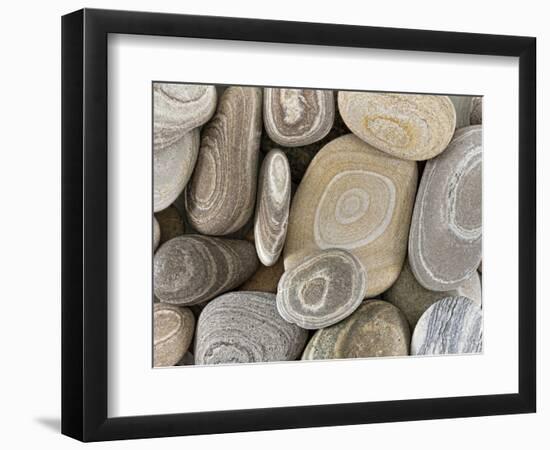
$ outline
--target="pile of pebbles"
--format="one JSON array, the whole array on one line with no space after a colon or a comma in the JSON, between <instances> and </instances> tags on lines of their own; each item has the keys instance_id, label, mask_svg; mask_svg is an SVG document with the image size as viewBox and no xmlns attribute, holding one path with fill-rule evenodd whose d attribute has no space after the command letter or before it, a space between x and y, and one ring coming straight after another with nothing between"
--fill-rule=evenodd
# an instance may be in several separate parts
<instances>
[{"instance_id":1,"label":"pile of pebbles","mask_svg":"<svg viewBox=\"0 0 550 450\"><path fill-rule=\"evenodd\" d=\"M221 364L439 354L474 353L482 351L481 262L482 217L481 210L482 144L480 97L398 94L320 90L155 83L153 88L154 160L153 272L154 276L154 366Z\"/></svg>"}]
</instances>

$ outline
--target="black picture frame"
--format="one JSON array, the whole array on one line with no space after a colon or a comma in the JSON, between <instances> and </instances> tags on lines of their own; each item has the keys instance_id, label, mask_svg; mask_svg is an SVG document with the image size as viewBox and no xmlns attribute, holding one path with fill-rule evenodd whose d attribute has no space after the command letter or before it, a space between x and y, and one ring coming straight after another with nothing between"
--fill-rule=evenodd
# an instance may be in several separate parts
<instances>
[{"instance_id":1,"label":"black picture frame","mask_svg":"<svg viewBox=\"0 0 550 450\"><path fill-rule=\"evenodd\" d=\"M341 425L535 412L536 406L536 38L525 37L264 20L85 9L62 17L62 433L83 441L91 441ZM478 396L356 403L111 418L107 417L108 382L107 377L107 256L108 252L107 209L107 37L110 33L317 45L489 55L515 56L519 58L519 289L519 384L517 393Z\"/></svg>"}]
</instances>

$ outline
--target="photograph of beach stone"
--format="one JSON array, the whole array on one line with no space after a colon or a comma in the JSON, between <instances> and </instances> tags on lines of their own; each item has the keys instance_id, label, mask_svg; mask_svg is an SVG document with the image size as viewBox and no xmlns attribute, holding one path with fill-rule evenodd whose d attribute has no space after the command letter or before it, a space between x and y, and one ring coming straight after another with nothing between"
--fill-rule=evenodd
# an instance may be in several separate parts
<instances>
[{"instance_id":1,"label":"photograph of beach stone","mask_svg":"<svg viewBox=\"0 0 550 450\"><path fill-rule=\"evenodd\" d=\"M153 260L153 367L462 354L482 353L483 331L482 298L482 97L290 88L207 85L176 83L153 83L153 203L151 212Z\"/></svg>"}]
</instances>

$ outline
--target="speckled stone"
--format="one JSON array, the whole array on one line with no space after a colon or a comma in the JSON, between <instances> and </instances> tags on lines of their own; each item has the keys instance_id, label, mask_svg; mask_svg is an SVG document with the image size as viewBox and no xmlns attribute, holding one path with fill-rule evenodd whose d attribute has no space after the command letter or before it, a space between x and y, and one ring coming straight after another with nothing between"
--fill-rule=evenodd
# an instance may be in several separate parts
<instances>
[{"instance_id":1,"label":"speckled stone","mask_svg":"<svg viewBox=\"0 0 550 450\"><path fill-rule=\"evenodd\" d=\"M165 209L159 212L155 216L160 228L160 244L161 244L173 238L184 234L185 232L184 224L179 212L176 207L172 205Z\"/></svg>"},{"instance_id":2,"label":"speckled stone","mask_svg":"<svg viewBox=\"0 0 550 450\"><path fill-rule=\"evenodd\" d=\"M294 323L305 329L318 329L335 324L351 314L360 304L364 298L368 283L367 275L359 260L347 251L338 249L332 249L317 252L307 257L298 265L292 269L285 272L279 282L277 294L277 308L281 316L290 323Z\"/></svg>"},{"instance_id":3,"label":"speckled stone","mask_svg":"<svg viewBox=\"0 0 550 450\"><path fill-rule=\"evenodd\" d=\"M156 218L156 217L153 216L153 251L156 250L159 245L161 237L161 232L159 224Z\"/></svg>"},{"instance_id":4,"label":"speckled stone","mask_svg":"<svg viewBox=\"0 0 550 450\"><path fill-rule=\"evenodd\" d=\"M285 321L278 315L275 303L275 296L269 293L251 292L231 292L212 300L204 309L198 319L194 356L196 364L228 364L295 360L299 357L305 345L307 337L307 331Z\"/></svg>"},{"instance_id":5,"label":"speckled stone","mask_svg":"<svg viewBox=\"0 0 550 450\"><path fill-rule=\"evenodd\" d=\"M469 298L479 305L481 305L481 285L479 275L475 271L469 279L468 279L455 289L442 292L428 290L418 283L411 271L409 264L406 262L399 277L389 290L384 293L384 299L390 302L400 309L406 316L411 328L413 328L422 314L434 303L444 298L454 296L463 296Z\"/></svg>"},{"instance_id":6,"label":"speckled stone","mask_svg":"<svg viewBox=\"0 0 550 450\"><path fill-rule=\"evenodd\" d=\"M455 110L451 101L445 96L406 94L395 94L339 91L338 96L338 105L340 113L350 130L363 140L378 149L399 158L414 160L424 160L432 158L445 150L453 135L456 121Z\"/></svg>"},{"instance_id":7,"label":"speckled stone","mask_svg":"<svg viewBox=\"0 0 550 450\"><path fill-rule=\"evenodd\" d=\"M154 367L171 366L176 365L181 359L187 350L191 342L193 336L195 325L195 318L189 309L162 303L156 303L154 306Z\"/></svg>"},{"instance_id":8,"label":"speckled stone","mask_svg":"<svg viewBox=\"0 0 550 450\"><path fill-rule=\"evenodd\" d=\"M259 177L257 201L254 225L254 240L258 256L262 264L266 266L271 266L278 260L283 248L287 231L291 194L291 181L289 164L285 155L280 151L274 150L267 154L262 164Z\"/></svg>"},{"instance_id":9,"label":"speckled stone","mask_svg":"<svg viewBox=\"0 0 550 450\"><path fill-rule=\"evenodd\" d=\"M403 314L394 306L389 303L379 300L369 300L362 303L360 307L350 316L338 324L317 331L310 340L302 356L302 360L333 359L378 357L393 356L404 356L409 354L410 334L409 326Z\"/></svg>"},{"instance_id":10,"label":"speckled stone","mask_svg":"<svg viewBox=\"0 0 550 450\"><path fill-rule=\"evenodd\" d=\"M184 189L190 178L196 163L200 140L198 128L186 133L180 140L179 140L162 150L154 154L153 185L154 189L154 212L158 212L166 208L172 204Z\"/></svg>"},{"instance_id":11,"label":"speckled stone","mask_svg":"<svg viewBox=\"0 0 550 450\"><path fill-rule=\"evenodd\" d=\"M409 261L413 274L421 285L429 290L446 291L456 288L470 278L479 265L481 257L482 221L481 199L482 151L482 134L481 125L458 129L448 148L443 154L427 162L417 194L409 240Z\"/></svg>"},{"instance_id":12,"label":"speckled stone","mask_svg":"<svg viewBox=\"0 0 550 450\"><path fill-rule=\"evenodd\" d=\"M377 150L350 133L336 139L325 146L316 156L310 165L292 201L287 237L284 250L285 270L291 270L305 257L321 249L340 248L348 251L358 258L368 274L369 280L366 297L376 296L388 289L400 273L406 253L409 226L417 183L417 162L398 159Z\"/></svg>"},{"instance_id":13,"label":"speckled stone","mask_svg":"<svg viewBox=\"0 0 550 450\"><path fill-rule=\"evenodd\" d=\"M280 145L288 147L304 146L320 140L328 134L334 122L335 110L333 91L327 90L297 89L278 88L264 88L264 122L265 128L272 140Z\"/></svg>"},{"instance_id":14,"label":"speckled stone","mask_svg":"<svg viewBox=\"0 0 550 450\"><path fill-rule=\"evenodd\" d=\"M471 113L470 116L470 124L473 125L478 125L482 124L482 97L475 97L473 100Z\"/></svg>"},{"instance_id":15,"label":"speckled stone","mask_svg":"<svg viewBox=\"0 0 550 450\"><path fill-rule=\"evenodd\" d=\"M473 101L474 97L470 96L460 95L455 96L449 96L449 98L453 104L456 114L456 128L461 128L470 125L470 116L472 112L473 106Z\"/></svg>"},{"instance_id":16,"label":"speckled stone","mask_svg":"<svg viewBox=\"0 0 550 450\"><path fill-rule=\"evenodd\" d=\"M411 354L416 355L433 355L467 353L478 353L482 351L482 316L481 309L471 300L464 297L448 297L433 304L420 318L414 330L411 345Z\"/></svg>"},{"instance_id":17,"label":"speckled stone","mask_svg":"<svg viewBox=\"0 0 550 450\"><path fill-rule=\"evenodd\" d=\"M273 266L265 266L261 264L256 272L244 284L239 287L239 290L244 291L255 291L275 293L277 292L278 283L284 272L284 267L283 258L279 258Z\"/></svg>"},{"instance_id":18,"label":"speckled stone","mask_svg":"<svg viewBox=\"0 0 550 450\"><path fill-rule=\"evenodd\" d=\"M174 144L190 131L206 123L211 117L215 110L217 98L214 86L204 85L191 85L167 83L156 83L153 85L154 147L155 153Z\"/></svg>"},{"instance_id":19,"label":"speckled stone","mask_svg":"<svg viewBox=\"0 0 550 450\"><path fill-rule=\"evenodd\" d=\"M216 235L227 235L240 229L253 216L256 196L257 173L261 128L262 92L260 88L230 87L224 91L213 119L204 127L197 163L191 180L186 191L186 207L187 217L194 229L203 234Z\"/></svg>"},{"instance_id":20,"label":"speckled stone","mask_svg":"<svg viewBox=\"0 0 550 450\"><path fill-rule=\"evenodd\" d=\"M153 267L155 295L163 302L184 305L199 303L209 300L222 293L240 285L254 273L258 266L258 259L253 245L247 241L218 238L196 235L184 235L172 239L161 246L154 256Z\"/></svg>"}]
</instances>

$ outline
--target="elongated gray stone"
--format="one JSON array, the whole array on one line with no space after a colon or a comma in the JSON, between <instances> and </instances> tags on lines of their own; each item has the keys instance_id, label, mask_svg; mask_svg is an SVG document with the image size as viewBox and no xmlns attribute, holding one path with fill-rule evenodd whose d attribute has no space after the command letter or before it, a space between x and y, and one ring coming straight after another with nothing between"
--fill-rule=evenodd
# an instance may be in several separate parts
<instances>
[{"instance_id":1,"label":"elongated gray stone","mask_svg":"<svg viewBox=\"0 0 550 450\"><path fill-rule=\"evenodd\" d=\"M390 302L400 309L407 318L412 329L422 314L434 303L444 298L454 296L463 296L469 298L477 304L481 306L481 285L478 273L474 272L471 277L464 282L455 289L443 292L427 290L421 285L418 282L414 276L407 261L406 261L399 277L389 290L384 293L384 299Z\"/></svg>"},{"instance_id":2,"label":"elongated gray stone","mask_svg":"<svg viewBox=\"0 0 550 450\"><path fill-rule=\"evenodd\" d=\"M445 96L408 94L398 94L339 91L338 96L338 105L340 113L350 130L364 141L378 149L399 158L411 160L424 160L432 158L444 151L452 137L455 129L456 117L452 102Z\"/></svg>"},{"instance_id":3,"label":"elongated gray stone","mask_svg":"<svg viewBox=\"0 0 550 450\"><path fill-rule=\"evenodd\" d=\"M471 277L481 261L482 220L481 199L482 147L482 135L481 126L472 126L457 130L455 136L445 152L427 163L423 173L415 204L409 239L409 262L413 273L420 284L429 290L444 291L454 289Z\"/></svg>"},{"instance_id":4,"label":"elongated gray stone","mask_svg":"<svg viewBox=\"0 0 550 450\"><path fill-rule=\"evenodd\" d=\"M191 180L186 191L186 207L187 217L194 229L203 234L216 235L226 235L241 229L253 215L256 197L257 172L261 131L261 109L262 92L260 88L230 87L224 91L215 115L203 130L198 160Z\"/></svg>"},{"instance_id":5,"label":"elongated gray stone","mask_svg":"<svg viewBox=\"0 0 550 450\"><path fill-rule=\"evenodd\" d=\"M297 89L282 88L264 88L264 122L266 130L271 139L280 145L288 147L304 146L320 140L328 134L334 122L335 110L333 91L327 90Z\"/></svg>"},{"instance_id":6,"label":"elongated gray stone","mask_svg":"<svg viewBox=\"0 0 550 450\"><path fill-rule=\"evenodd\" d=\"M155 254L153 263L154 285L154 292L157 298L162 302L184 305L190 305L207 301L224 292L232 289L240 285L254 273L258 266L258 261L254 246L249 242L242 240L235 240L195 235L184 235L172 239L161 246Z\"/></svg>"},{"instance_id":7,"label":"elongated gray stone","mask_svg":"<svg viewBox=\"0 0 550 450\"><path fill-rule=\"evenodd\" d=\"M171 83L154 83L153 88L153 114L154 152L156 153L174 144L190 131L202 125L209 120L215 111L217 98L215 87L207 85L191 85Z\"/></svg>"},{"instance_id":8,"label":"elongated gray stone","mask_svg":"<svg viewBox=\"0 0 550 450\"><path fill-rule=\"evenodd\" d=\"M250 292L231 292L223 295L211 301L202 311L198 320L194 354L196 364L222 364L245 363L296 360L300 355L307 340L307 331L285 321L277 314L275 295L270 293Z\"/></svg>"},{"instance_id":9,"label":"elongated gray stone","mask_svg":"<svg viewBox=\"0 0 550 450\"><path fill-rule=\"evenodd\" d=\"M172 204L184 189L190 178L196 163L200 140L198 128L187 133L180 139L164 149L154 154L154 176L153 180L154 200L154 212L160 211L166 208Z\"/></svg>"},{"instance_id":10,"label":"elongated gray stone","mask_svg":"<svg viewBox=\"0 0 550 450\"><path fill-rule=\"evenodd\" d=\"M330 249L317 252L304 259L299 265L284 273L279 282L277 294L277 308L281 316L290 323L294 323L305 329L318 329L335 324L351 314L358 307L365 296L367 288L367 274L360 262L354 255L342 249Z\"/></svg>"},{"instance_id":11,"label":"elongated gray stone","mask_svg":"<svg viewBox=\"0 0 550 450\"><path fill-rule=\"evenodd\" d=\"M171 366L176 365L188 349L194 334L195 323L195 319L191 311L187 308L182 308L172 305L161 303L155 303L154 308L153 320L154 326L154 367Z\"/></svg>"},{"instance_id":12,"label":"elongated gray stone","mask_svg":"<svg viewBox=\"0 0 550 450\"><path fill-rule=\"evenodd\" d=\"M161 237L161 233L159 224L156 218L156 217L153 216L153 251L156 250L160 242Z\"/></svg>"},{"instance_id":13,"label":"elongated gray stone","mask_svg":"<svg viewBox=\"0 0 550 450\"><path fill-rule=\"evenodd\" d=\"M429 355L471 353L478 353L482 351L482 316L481 309L471 300L464 297L448 297L433 304L420 318L414 330L411 345L411 354L416 355Z\"/></svg>"},{"instance_id":14,"label":"elongated gray stone","mask_svg":"<svg viewBox=\"0 0 550 450\"><path fill-rule=\"evenodd\" d=\"M387 302L379 300L368 300L363 302L355 312L344 320L330 327L316 331L310 340L302 356L302 360L355 358L394 356L404 356L409 354L410 334L409 326L403 314L394 306Z\"/></svg>"},{"instance_id":15,"label":"elongated gray stone","mask_svg":"<svg viewBox=\"0 0 550 450\"><path fill-rule=\"evenodd\" d=\"M271 266L277 261L282 251L287 232L291 193L291 183L290 168L286 156L280 151L274 150L267 154L262 164L259 177L254 227L254 240L257 253L260 260L265 266Z\"/></svg>"},{"instance_id":16,"label":"elongated gray stone","mask_svg":"<svg viewBox=\"0 0 550 450\"><path fill-rule=\"evenodd\" d=\"M184 234L185 232L184 224L179 212L175 206L172 205L167 208L159 212L155 216L160 229L160 244L161 244L173 238Z\"/></svg>"}]
</instances>

